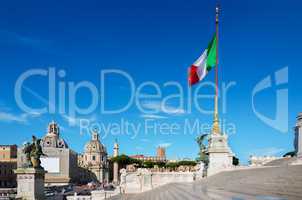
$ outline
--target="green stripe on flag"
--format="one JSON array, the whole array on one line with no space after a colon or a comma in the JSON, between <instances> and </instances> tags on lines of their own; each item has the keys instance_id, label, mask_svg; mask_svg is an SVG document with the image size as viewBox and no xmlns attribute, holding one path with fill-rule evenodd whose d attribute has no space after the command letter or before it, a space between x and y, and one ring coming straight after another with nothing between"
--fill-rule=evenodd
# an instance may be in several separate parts
<instances>
[{"instance_id":1,"label":"green stripe on flag","mask_svg":"<svg viewBox=\"0 0 302 200\"><path fill-rule=\"evenodd\" d=\"M215 68L216 62L216 33L215 35L209 44L207 50L208 50L207 53L208 54L207 57L207 71L211 70L214 66Z\"/></svg>"}]
</instances>

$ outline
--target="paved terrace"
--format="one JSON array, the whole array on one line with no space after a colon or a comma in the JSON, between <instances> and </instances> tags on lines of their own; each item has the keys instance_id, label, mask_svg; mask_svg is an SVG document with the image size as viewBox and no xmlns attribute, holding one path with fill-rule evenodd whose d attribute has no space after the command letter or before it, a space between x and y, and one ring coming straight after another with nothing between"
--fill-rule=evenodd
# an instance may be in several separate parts
<instances>
[{"instance_id":1,"label":"paved terrace","mask_svg":"<svg viewBox=\"0 0 302 200\"><path fill-rule=\"evenodd\" d=\"M278 166L245 170L230 171L221 173L204 180L192 183L179 183L169 184L144 193L120 196L116 196L111 200L198 200L206 200L210 199L225 200L285 200L302 200L302 165L290 166L288 165Z\"/></svg>"}]
</instances>

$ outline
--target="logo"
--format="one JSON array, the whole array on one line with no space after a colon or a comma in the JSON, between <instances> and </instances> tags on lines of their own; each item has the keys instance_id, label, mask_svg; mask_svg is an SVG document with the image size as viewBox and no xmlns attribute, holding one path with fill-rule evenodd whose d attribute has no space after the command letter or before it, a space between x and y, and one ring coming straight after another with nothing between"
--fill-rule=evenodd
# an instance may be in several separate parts
<instances>
[{"instance_id":1,"label":"logo","mask_svg":"<svg viewBox=\"0 0 302 200\"><path fill-rule=\"evenodd\" d=\"M286 67L279 70L274 73L274 78L273 80L272 76L268 76L263 79L259 82L257 84L253 89L252 94L252 105L253 111L258 118L266 124L275 129L281 132L286 133L288 130L288 87L284 88L284 85L288 83L288 67ZM256 110L254 102L255 102L255 98L256 94L260 92L264 92L270 89L276 89L276 107L275 109L276 113L274 119L270 118Z\"/></svg>"}]
</instances>

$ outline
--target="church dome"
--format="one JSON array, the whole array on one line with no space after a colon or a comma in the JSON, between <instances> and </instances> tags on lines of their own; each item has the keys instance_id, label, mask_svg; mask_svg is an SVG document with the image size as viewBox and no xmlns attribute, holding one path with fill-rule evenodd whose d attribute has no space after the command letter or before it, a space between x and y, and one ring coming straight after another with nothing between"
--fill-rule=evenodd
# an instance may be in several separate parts
<instances>
[{"instance_id":1,"label":"church dome","mask_svg":"<svg viewBox=\"0 0 302 200\"><path fill-rule=\"evenodd\" d=\"M90 152L101 153L106 151L104 146L98 141L89 141L85 146L85 152Z\"/></svg>"},{"instance_id":2,"label":"church dome","mask_svg":"<svg viewBox=\"0 0 302 200\"><path fill-rule=\"evenodd\" d=\"M61 138L60 137L60 130L58 124L53 121L52 121L48 126L46 135L42 139L41 143L42 147L62 148L68 148L68 146L65 140Z\"/></svg>"},{"instance_id":3,"label":"church dome","mask_svg":"<svg viewBox=\"0 0 302 200\"><path fill-rule=\"evenodd\" d=\"M92 133L92 140L90 140L87 144L86 142L85 148L85 152L88 153L88 152L91 153L106 153L106 149L101 143L99 140L99 136L98 133L94 133L96 132Z\"/></svg>"}]
</instances>

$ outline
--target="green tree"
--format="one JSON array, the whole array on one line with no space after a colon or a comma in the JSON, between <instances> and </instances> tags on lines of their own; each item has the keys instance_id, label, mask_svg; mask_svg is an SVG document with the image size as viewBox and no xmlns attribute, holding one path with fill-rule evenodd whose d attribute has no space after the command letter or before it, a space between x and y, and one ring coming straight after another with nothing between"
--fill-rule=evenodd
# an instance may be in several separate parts
<instances>
[{"instance_id":1,"label":"green tree","mask_svg":"<svg viewBox=\"0 0 302 200\"><path fill-rule=\"evenodd\" d=\"M143 161L143 166L146 168L153 168L155 164L155 162L149 161L145 161L144 163Z\"/></svg>"},{"instance_id":2,"label":"green tree","mask_svg":"<svg viewBox=\"0 0 302 200\"><path fill-rule=\"evenodd\" d=\"M112 162L117 162L119 165L124 166L131 164L136 164L140 166L142 165L142 162L140 160L132 158L124 154L111 158Z\"/></svg>"},{"instance_id":3,"label":"green tree","mask_svg":"<svg viewBox=\"0 0 302 200\"><path fill-rule=\"evenodd\" d=\"M165 167L168 168L173 169L171 170L175 170L178 166L179 168L178 162L170 162L166 163Z\"/></svg>"},{"instance_id":4,"label":"green tree","mask_svg":"<svg viewBox=\"0 0 302 200\"><path fill-rule=\"evenodd\" d=\"M155 162L155 166L156 165L160 168L166 167L165 166L165 162Z\"/></svg>"},{"instance_id":5,"label":"green tree","mask_svg":"<svg viewBox=\"0 0 302 200\"><path fill-rule=\"evenodd\" d=\"M183 160L185 161L179 161L178 164L180 166L196 166L197 164L197 162L195 161L189 161Z\"/></svg>"}]
</instances>

